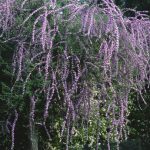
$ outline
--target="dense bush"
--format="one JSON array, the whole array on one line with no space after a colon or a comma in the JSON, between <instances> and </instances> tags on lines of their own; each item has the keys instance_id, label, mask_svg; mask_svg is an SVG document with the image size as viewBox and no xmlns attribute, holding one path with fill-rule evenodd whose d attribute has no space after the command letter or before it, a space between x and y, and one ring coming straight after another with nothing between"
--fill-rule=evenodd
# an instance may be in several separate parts
<instances>
[{"instance_id":1,"label":"dense bush","mask_svg":"<svg viewBox=\"0 0 150 150\"><path fill-rule=\"evenodd\" d=\"M122 10L114 4L113 0L103 0L99 4L89 1L66 0L62 1L50 0L36 0L30 1L24 0L0 0L0 10L1 54L2 78L1 107L1 122L2 134L0 134L2 143L1 145L2 149L41 149L54 149L73 149L77 150L84 149L119 149L119 145L124 139L127 140L128 135L127 131L128 117L130 110L135 114L133 106L135 107L134 102L129 96L137 92L145 106L149 106L142 95L145 84L149 84L150 40L150 23L149 16L142 12L139 12L133 9L126 9ZM132 12L132 17L126 17Z\"/></svg>"}]
</instances>

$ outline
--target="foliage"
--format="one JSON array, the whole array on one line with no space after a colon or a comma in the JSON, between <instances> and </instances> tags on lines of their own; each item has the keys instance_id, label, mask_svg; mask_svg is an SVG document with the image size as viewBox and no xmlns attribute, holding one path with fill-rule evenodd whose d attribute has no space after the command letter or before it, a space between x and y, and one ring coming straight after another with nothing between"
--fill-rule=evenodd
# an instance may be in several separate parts
<instances>
[{"instance_id":1,"label":"foliage","mask_svg":"<svg viewBox=\"0 0 150 150\"><path fill-rule=\"evenodd\" d=\"M1 46L14 44L12 66L7 66L8 60L3 56L6 60L1 59L1 63L7 62L3 67L5 68L2 77L8 75L9 81L5 80L2 85L2 89L1 100L5 107L2 127L6 126L9 138L2 145L5 149L10 145L11 149L44 149L95 149L105 148L106 144L108 150L113 149L114 142L114 149L119 149L119 145L122 140L127 138L126 127L127 124L129 96L132 90L140 95L143 103L147 103L142 96L142 91L145 85L149 81L150 43L149 27L150 23L148 15L133 9L128 9L122 10L114 4L113 0L104 0L98 5L89 1L84 1L70 0L60 1L52 0L48 1L40 0L29 1L25 0L8 0L4 1L0 1L0 12ZM26 132L20 134L26 138L26 145L22 144L23 140L19 139L19 131L23 129ZM127 17L128 12L135 14L131 17ZM21 144L18 148L16 143Z\"/></svg>"},{"instance_id":2,"label":"foliage","mask_svg":"<svg viewBox=\"0 0 150 150\"><path fill-rule=\"evenodd\" d=\"M147 105L144 104L139 94L137 93L132 93L130 98L132 103L130 105L130 114L128 120L129 118L129 124L128 122L130 133L130 139L136 139L138 137L142 144L141 144L143 149L149 149L150 143L149 138L150 134L149 125L150 127L150 122L149 113L150 115L149 106L149 101L150 97L149 92L149 88L146 84L144 91L143 89L143 96L145 99L147 103Z\"/></svg>"}]
</instances>

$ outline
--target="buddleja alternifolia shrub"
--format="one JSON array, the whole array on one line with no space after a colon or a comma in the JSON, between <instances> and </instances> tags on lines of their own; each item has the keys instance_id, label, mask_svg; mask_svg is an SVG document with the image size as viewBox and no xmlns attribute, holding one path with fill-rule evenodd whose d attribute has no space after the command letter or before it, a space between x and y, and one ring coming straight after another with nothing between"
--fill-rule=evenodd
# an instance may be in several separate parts
<instances>
[{"instance_id":1,"label":"buddleja alternifolia shrub","mask_svg":"<svg viewBox=\"0 0 150 150\"><path fill-rule=\"evenodd\" d=\"M121 10L116 6L112 0L102 0L100 4L88 1L66 0L62 1L56 0L35 0L31 1L25 0L0 0L0 20L1 36L4 42L12 41L17 45L14 53L12 66L14 75L16 76L11 92L14 93L17 88L18 82L22 89L18 88L23 97L27 95L30 100L29 122L29 126L31 134L31 142L33 142L33 131L37 124L44 128L47 138L51 139L49 116L51 118L51 111L55 102L60 103L59 109L61 116L61 131L59 132L60 142L65 143L65 149L69 149L70 145L74 138L75 132L80 128L85 129L85 144L88 139L88 130L89 120L94 117L96 119L94 148L98 149L98 144L101 139L101 132L102 118L105 118L107 149L110 150L110 141L116 141L118 150L120 141L127 138L127 134L126 130L128 111L128 97L131 90L134 90L142 96L141 91L144 87L145 83L149 81L149 74L150 34L150 21L145 12L141 12L131 9L127 9ZM15 143L15 129L19 112L15 109L15 116L11 126L12 144L10 149L14 149ZM131 17L125 17L130 10L135 15ZM36 113L39 108L40 103L42 113L38 116ZM38 81L33 84L33 81Z\"/></svg>"}]
</instances>

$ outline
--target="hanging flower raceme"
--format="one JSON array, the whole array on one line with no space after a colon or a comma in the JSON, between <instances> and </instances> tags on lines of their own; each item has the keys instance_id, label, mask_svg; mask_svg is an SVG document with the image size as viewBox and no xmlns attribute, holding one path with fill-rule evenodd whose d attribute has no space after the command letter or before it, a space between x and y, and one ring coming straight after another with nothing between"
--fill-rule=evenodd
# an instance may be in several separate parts
<instances>
[{"instance_id":1,"label":"hanging flower raceme","mask_svg":"<svg viewBox=\"0 0 150 150\"><path fill-rule=\"evenodd\" d=\"M6 31L7 30L13 25L15 17L14 19L15 12L14 11L15 2L16 4L15 0L1 0L0 3L0 29L1 27L2 31Z\"/></svg>"}]
</instances>

